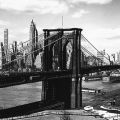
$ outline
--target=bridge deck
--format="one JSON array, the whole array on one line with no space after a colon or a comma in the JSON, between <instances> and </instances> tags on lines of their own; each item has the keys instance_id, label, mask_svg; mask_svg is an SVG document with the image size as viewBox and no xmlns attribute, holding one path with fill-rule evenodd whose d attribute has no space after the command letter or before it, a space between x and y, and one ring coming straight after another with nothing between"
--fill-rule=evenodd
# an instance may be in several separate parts
<instances>
[{"instance_id":1,"label":"bridge deck","mask_svg":"<svg viewBox=\"0 0 120 120\"><path fill-rule=\"evenodd\" d=\"M58 77L62 79L64 77L73 77L72 74L72 70L61 70L63 71L58 70L60 71L56 71L42 72L41 71L39 72L40 71L34 72L16 72L5 74L1 74L0 77L0 88L5 87L17 85L31 83L42 81L43 81L47 79L58 78ZM99 71L105 71L109 70L120 69L120 65L107 65L105 66L95 66L83 68L81 68L81 72L82 76L84 74L91 73Z\"/></svg>"}]
</instances>

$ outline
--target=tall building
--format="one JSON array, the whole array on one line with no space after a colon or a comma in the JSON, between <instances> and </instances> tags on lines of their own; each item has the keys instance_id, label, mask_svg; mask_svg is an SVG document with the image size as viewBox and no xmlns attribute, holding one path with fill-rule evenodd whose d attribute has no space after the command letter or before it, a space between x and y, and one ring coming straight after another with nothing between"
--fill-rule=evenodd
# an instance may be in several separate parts
<instances>
[{"instance_id":1,"label":"tall building","mask_svg":"<svg viewBox=\"0 0 120 120\"><path fill-rule=\"evenodd\" d=\"M2 46L1 46L0 47L0 69L2 69L2 57L3 59L2 54ZM2 42L0 44L1 45Z\"/></svg>"},{"instance_id":2,"label":"tall building","mask_svg":"<svg viewBox=\"0 0 120 120\"><path fill-rule=\"evenodd\" d=\"M105 50L99 52L98 50L97 54L97 58L101 59L100 60L99 62L101 62L97 64L102 64L104 61Z\"/></svg>"},{"instance_id":3,"label":"tall building","mask_svg":"<svg viewBox=\"0 0 120 120\"><path fill-rule=\"evenodd\" d=\"M14 48L14 52L17 53L17 41L14 41L13 44Z\"/></svg>"},{"instance_id":4,"label":"tall building","mask_svg":"<svg viewBox=\"0 0 120 120\"><path fill-rule=\"evenodd\" d=\"M4 67L5 62L6 62L4 50L3 42L1 42L0 47L1 50L0 51L1 52L0 57L1 61L0 59L1 64L0 62L0 68L3 69Z\"/></svg>"},{"instance_id":5,"label":"tall building","mask_svg":"<svg viewBox=\"0 0 120 120\"><path fill-rule=\"evenodd\" d=\"M98 52L97 53L97 58L101 59L102 62L104 58L104 52L102 51Z\"/></svg>"},{"instance_id":6,"label":"tall building","mask_svg":"<svg viewBox=\"0 0 120 120\"><path fill-rule=\"evenodd\" d=\"M103 64L110 64L110 59L108 55L105 51L106 50L101 50L103 51L97 52L97 58L101 59L100 60L99 62L100 62ZM99 63L99 64L100 64L101 63Z\"/></svg>"},{"instance_id":7,"label":"tall building","mask_svg":"<svg viewBox=\"0 0 120 120\"><path fill-rule=\"evenodd\" d=\"M38 40L38 31L37 31L35 23L34 23L32 19L31 23L30 28L29 38L31 46L31 50L35 50L36 46L37 48Z\"/></svg>"},{"instance_id":8,"label":"tall building","mask_svg":"<svg viewBox=\"0 0 120 120\"><path fill-rule=\"evenodd\" d=\"M120 51L118 52L117 53L117 63L120 64Z\"/></svg>"},{"instance_id":9,"label":"tall building","mask_svg":"<svg viewBox=\"0 0 120 120\"><path fill-rule=\"evenodd\" d=\"M116 57L115 53L111 54L111 55L113 59L113 63L117 62L116 61L115 57Z\"/></svg>"},{"instance_id":10,"label":"tall building","mask_svg":"<svg viewBox=\"0 0 120 120\"><path fill-rule=\"evenodd\" d=\"M5 29L4 32L4 50L6 58L6 61L8 61L7 55L8 51L8 29Z\"/></svg>"},{"instance_id":11,"label":"tall building","mask_svg":"<svg viewBox=\"0 0 120 120\"><path fill-rule=\"evenodd\" d=\"M32 67L34 66L34 62L36 58L37 52L33 52L38 49L37 45L38 47L38 31L37 31L35 23L34 24L33 19L31 22L29 35L29 39L30 41L28 45L29 45L28 52L28 53L32 53L30 54L29 54L27 58L26 65Z\"/></svg>"}]
</instances>

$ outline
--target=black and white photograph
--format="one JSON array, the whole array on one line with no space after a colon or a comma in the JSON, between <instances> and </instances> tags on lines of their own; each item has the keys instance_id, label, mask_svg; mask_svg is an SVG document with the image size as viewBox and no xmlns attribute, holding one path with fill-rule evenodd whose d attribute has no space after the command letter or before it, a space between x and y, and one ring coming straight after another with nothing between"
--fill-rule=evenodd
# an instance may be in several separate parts
<instances>
[{"instance_id":1,"label":"black and white photograph","mask_svg":"<svg viewBox=\"0 0 120 120\"><path fill-rule=\"evenodd\" d=\"M120 120L120 11L120 0L0 0L0 120Z\"/></svg>"}]
</instances>

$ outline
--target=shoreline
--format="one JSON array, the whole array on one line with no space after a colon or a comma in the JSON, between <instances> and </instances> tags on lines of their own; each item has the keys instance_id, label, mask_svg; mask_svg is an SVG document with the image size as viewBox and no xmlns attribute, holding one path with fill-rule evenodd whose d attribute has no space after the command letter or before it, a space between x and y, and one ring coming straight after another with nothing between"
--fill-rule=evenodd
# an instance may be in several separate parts
<instances>
[{"instance_id":1,"label":"shoreline","mask_svg":"<svg viewBox=\"0 0 120 120\"><path fill-rule=\"evenodd\" d=\"M108 107L112 106L113 108L117 108L118 109L119 108L120 110L120 88L115 90L109 91L107 91L103 94L99 94L101 93L96 94L84 93L86 92L82 93L83 97L83 107L88 105L92 106L96 109L100 109L100 106L104 106ZM111 101L112 103L115 98L115 105L111 105ZM92 99L87 99L87 96L90 96L91 98Z\"/></svg>"}]
</instances>

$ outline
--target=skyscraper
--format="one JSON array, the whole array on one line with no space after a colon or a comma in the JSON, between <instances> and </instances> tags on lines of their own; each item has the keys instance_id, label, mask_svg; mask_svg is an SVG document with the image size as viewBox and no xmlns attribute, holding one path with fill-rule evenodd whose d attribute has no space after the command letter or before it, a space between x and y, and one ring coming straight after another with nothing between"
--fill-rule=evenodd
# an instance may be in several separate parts
<instances>
[{"instance_id":1,"label":"skyscraper","mask_svg":"<svg viewBox=\"0 0 120 120\"><path fill-rule=\"evenodd\" d=\"M118 52L117 53L117 63L120 64L120 51Z\"/></svg>"},{"instance_id":2,"label":"skyscraper","mask_svg":"<svg viewBox=\"0 0 120 120\"><path fill-rule=\"evenodd\" d=\"M38 31L37 31L35 23L34 24L33 19L31 22L29 36L29 40L30 40L29 44L28 53L32 53L30 54L29 54L27 58L26 65L29 66L33 67L34 66L34 62L37 54L35 53L37 52L33 52L39 47L37 47L38 45Z\"/></svg>"},{"instance_id":3,"label":"skyscraper","mask_svg":"<svg viewBox=\"0 0 120 120\"><path fill-rule=\"evenodd\" d=\"M5 29L4 32L4 50L6 58L6 61L9 61L7 59L8 47L8 29Z\"/></svg>"},{"instance_id":4,"label":"skyscraper","mask_svg":"<svg viewBox=\"0 0 120 120\"><path fill-rule=\"evenodd\" d=\"M2 57L3 59L2 54L2 41L0 44L0 69L2 69Z\"/></svg>"},{"instance_id":5,"label":"skyscraper","mask_svg":"<svg viewBox=\"0 0 120 120\"><path fill-rule=\"evenodd\" d=\"M14 41L13 44L14 48L14 52L17 53L17 41Z\"/></svg>"},{"instance_id":6,"label":"skyscraper","mask_svg":"<svg viewBox=\"0 0 120 120\"><path fill-rule=\"evenodd\" d=\"M30 38L31 49L32 51L36 49L38 42L38 31L37 31L35 23L34 23L32 19L31 23L30 28L29 40Z\"/></svg>"},{"instance_id":7,"label":"skyscraper","mask_svg":"<svg viewBox=\"0 0 120 120\"><path fill-rule=\"evenodd\" d=\"M104 61L105 50L101 51L99 52L98 50L97 52L97 58L101 59L100 60L98 64L102 64Z\"/></svg>"},{"instance_id":8,"label":"skyscraper","mask_svg":"<svg viewBox=\"0 0 120 120\"><path fill-rule=\"evenodd\" d=\"M2 68L3 70L4 66L5 62L6 62L4 50L3 42L1 42L0 45L0 50L1 48L0 53L1 51L0 57L1 61L0 59L1 64L0 65L1 67L0 68Z\"/></svg>"}]
</instances>

